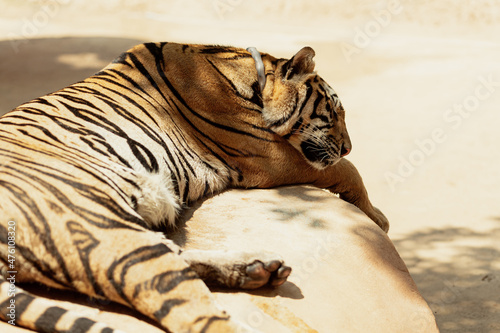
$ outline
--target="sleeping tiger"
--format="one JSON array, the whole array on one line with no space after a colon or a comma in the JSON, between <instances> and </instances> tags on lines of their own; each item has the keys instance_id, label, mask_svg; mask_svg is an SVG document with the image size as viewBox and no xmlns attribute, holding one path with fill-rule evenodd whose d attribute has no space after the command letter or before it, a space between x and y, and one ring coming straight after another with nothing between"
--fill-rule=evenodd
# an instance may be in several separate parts
<instances>
[{"instance_id":1,"label":"sleeping tiger","mask_svg":"<svg viewBox=\"0 0 500 333\"><path fill-rule=\"evenodd\" d=\"M382 213L371 205L361 178L354 166L342 157L350 153L351 145L344 121L345 113L336 93L314 70L314 50L306 46L289 60L258 53L256 49L165 43L145 43L130 49L98 73L80 82L22 105L0 118L0 288L0 317L10 323L42 332L118 332L113 328L62 308L13 286L13 282L37 282L53 288L68 289L93 297L113 301L130 307L153 319L166 330L173 332L236 332L245 327L215 305L207 284L245 289L283 285L292 270L277 255L264 253L241 253L210 251L184 251L163 235L166 227L174 225L179 212L195 201L230 188L266 188L291 184L311 184L339 194L341 198L357 206L384 230L388 231L388 222ZM15 302L15 315L10 309Z\"/></svg>"}]
</instances>

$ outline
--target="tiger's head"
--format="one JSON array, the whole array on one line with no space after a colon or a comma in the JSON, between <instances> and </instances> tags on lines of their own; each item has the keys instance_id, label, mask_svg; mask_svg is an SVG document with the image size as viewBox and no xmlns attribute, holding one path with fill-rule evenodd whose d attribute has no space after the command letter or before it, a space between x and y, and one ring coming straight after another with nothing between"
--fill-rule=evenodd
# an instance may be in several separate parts
<instances>
[{"instance_id":1,"label":"tiger's head","mask_svg":"<svg viewBox=\"0 0 500 333\"><path fill-rule=\"evenodd\" d=\"M323 169L337 162L351 151L351 144L345 123L345 112L335 91L318 75L314 71L315 64L313 60L315 53L311 47L305 47L289 60L283 59L275 60L274 72L269 70L266 65L266 83L262 92L263 100L263 118L268 127L286 140L303 155L308 162L317 169Z\"/></svg>"}]
</instances>

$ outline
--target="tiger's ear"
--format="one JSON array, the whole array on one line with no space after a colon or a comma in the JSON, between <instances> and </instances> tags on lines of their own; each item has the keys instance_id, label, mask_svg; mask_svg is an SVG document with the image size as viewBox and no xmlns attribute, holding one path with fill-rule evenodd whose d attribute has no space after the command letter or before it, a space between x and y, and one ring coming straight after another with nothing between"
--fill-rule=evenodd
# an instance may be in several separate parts
<instances>
[{"instance_id":1,"label":"tiger's ear","mask_svg":"<svg viewBox=\"0 0 500 333\"><path fill-rule=\"evenodd\" d=\"M300 75L309 74L314 71L315 63L313 59L315 55L315 51L310 47L306 46L299 51L288 61L283 65L282 71L285 80L290 80L296 75Z\"/></svg>"}]
</instances>

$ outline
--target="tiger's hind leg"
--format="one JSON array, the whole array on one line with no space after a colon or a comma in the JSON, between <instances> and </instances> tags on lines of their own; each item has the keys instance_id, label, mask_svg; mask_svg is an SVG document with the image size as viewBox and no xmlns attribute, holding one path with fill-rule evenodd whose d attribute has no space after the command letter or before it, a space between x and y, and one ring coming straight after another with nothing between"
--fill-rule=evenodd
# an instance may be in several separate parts
<instances>
[{"instance_id":1,"label":"tiger's hind leg","mask_svg":"<svg viewBox=\"0 0 500 333\"><path fill-rule=\"evenodd\" d=\"M213 296L205 284L183 259L179 254L180 250L177 246L157 233L149 230L140 231L122 230L114 230L112 235L106 235L99 239L100 244L94 248L88 264L91 268L96 279L94 284L99 286L104 296L111 300L131 307L156 321L167 330L173 332L201 332L212 333L253 332L241 324L232 320L226 312L216 306ZM82 237L85 231L81 227L78 233L77 244L88 244ZM97 231L92 235L99 235Z\"/></svg>"},{"instance_id":2,"label":"tiger's hind leg","mask_svg":"<svg viewBox=\"0 0 500 333\"><path fill-rule=\"evenodd\" d=\"M150 231L113 230L111 235L106 232L92 232L80 225L76 234L61 240L60 246L67 248L71 247L70 243L63 244L66 239L76 246L75 252L91 249L88 254L77 259L67 258L66 265L71 272L84 272L82 266L89 268L89 274L93 279L92 283L81 276L70 281L73 289L89 296L103 298L128 306L153 319L169 332L195 332L216 333L257 332L247 326L233 320L226 312L216 306L213 296L205 284L181 257L177 246L157 233ZM104 324L93 321L75 312L67 310L55 305L53 301L32 295L18 288L16 295L16 311L15 324L42 332L103 332L110 333L119 331ZM0 319L8 321L10 299L8 295L9 283L3 276L0 280ZM25 277L23 281L30 280ZM96 236L100 238L90 238Z\"/></svg>"},{"instance_id":3,"label":"tiger's hind leg","mask_svg":"<svg viewBox=\"0 0 500 333\"><path fill-rule=\"evenodd\" d=\"M283 284L291 273L291 268L283 264L283 260L276 254L265 252L254 253L233 251L222 251L188 250L181 253L181 256L200 277L209 285L215 285L233 288L253 289L268 285L276 287Z\"/></svg>"},{"instance_id":4,"label":"tiger's hind leg","mask_svg":"<svg viewBox=\"0 0 500 333\"><path fill-rule=\"evenodd\" d=\"M124 333L124 332L113 328L104 323L97 322L78 313L64 308L52 300L41 297L35 296L12 284L0 275L0 319L14 325L17 325L41 332L89 332Z\"/></svg>"}]
</instances>

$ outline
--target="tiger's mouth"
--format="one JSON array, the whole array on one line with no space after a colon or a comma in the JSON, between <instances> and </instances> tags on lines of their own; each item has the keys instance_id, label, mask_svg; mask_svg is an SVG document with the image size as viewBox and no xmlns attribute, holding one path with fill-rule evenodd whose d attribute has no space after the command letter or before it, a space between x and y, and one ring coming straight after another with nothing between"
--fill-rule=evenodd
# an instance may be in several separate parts
<instances>
[{"instance_id":1,"label":"tiger's mouth","mask_svg":"<svg viewBox=\"0 0 500 333\"><path fill-rule=\"evenodd\" d=\"M332 147L328 145L319 143L314 140L309 139L304 141L300 143L301 150L306 159L314 165L319 167L321 169L336 164L340 159L340 154Z\"/></svg>"}]
</instances>

